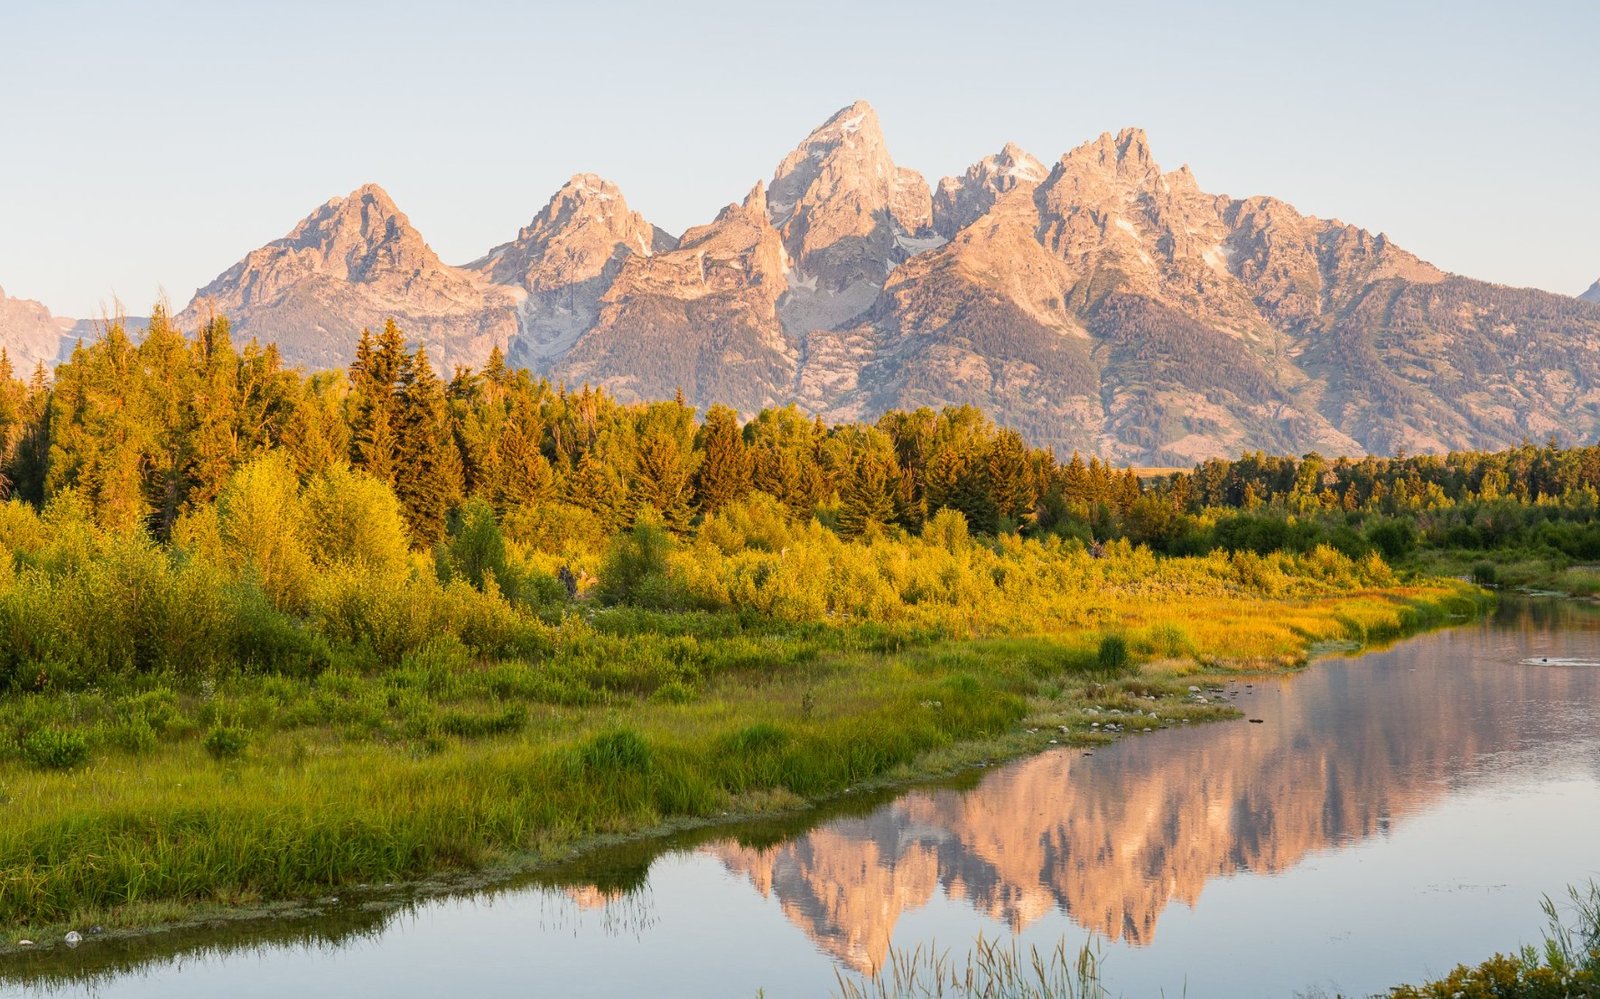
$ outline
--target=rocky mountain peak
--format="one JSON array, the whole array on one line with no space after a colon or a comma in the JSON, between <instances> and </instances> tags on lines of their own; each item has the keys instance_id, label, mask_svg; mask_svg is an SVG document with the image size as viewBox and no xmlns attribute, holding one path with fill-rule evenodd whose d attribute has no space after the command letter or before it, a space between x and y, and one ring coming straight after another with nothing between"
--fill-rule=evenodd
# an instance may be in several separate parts
<instances>
[{"instance_id":1,"label":"rocky mountain peak","mask_svg":"<svg viewBox=\"0 0 1600 999\"><path fill-rule=\"evenodd\" d=\"M384 189L375 184L366 184L344 197L331 199L300 222L285 238L251 255L252 259L263 253L275 260L280 260L279 250L291 257L293 269L313 271L356 282L377 281L386 273L422 271L444 266Z\"/></svg>"},{"instance_id":2,"label":"rocky mountain peak","mask_svg":"<svg viewBox=\"0 0 1600 999\"><path fill-rule=\"evenodd\" d=\"M1036 185L1045 180L1050 172L1041 162L1014 143L1008 142L999 153L988 156L969 167L962 177L946 177L940 181L933 201L934 229L944 239L952 238L956 232L987 212L999 196L1019 186Z\"/></svg>"},{"instance_id":3,"label":"rocky mountain peak","mask_svg":"<svg viewBox=\"0 0 1600 999\"><path fill-rule=\"evenodd\" d=\"M1015 177L1019 180L1029 182L1040 182L1047 176L1048 170L1040 161L1014 142L1007 142L996 156L991 158L1000 173Z\"/></svg>"},{"instance_id":4,"label":"rocky mountain peak","mask_svg":"<svg viewBox=\"0 0 1600 999\"><path fill-rule=\"evenodd\" d=\"M307 363L340 367L347 363L360 330L394 318L416 343L427 343L434 362L446 370L455 363L480 363L495 343L504 347L517 332L512 308L515 296L486 282L477 274L445 265L381 187L368 183L345 196L330 199L297 224L287 236L258 248L199 291L174 321L182 329L198 328L212 313L229 316L237 336L277 342L286 354Z\"/></svg>"},{"instance_id":5,"label":"rocky mountain peak","mask_svg":"<svg viewBox=\"0 0 1600 999\"><path fill-rule=\"evenodd\" d=\"M889 154L875 111L863 101L837 111L779 163L767 192L768 212L795 272L794 289L798 299L817 299L824 307L819 313L802 301L786 313L786 329L792 322L807 328L836 325L859 315L869 306L892 268L913 254L939 242L933 228L931 191L919 173L896 165Z\"/></svg>"},{"instance_id":6,"label":"rocky mountain peak","mask_svg":"<svg viewBox=\"0 0 1600 999\"><path fill-rule=\"evenodd\" d=\"M766 189L763 182L758 181L746 196L741 205L742 211L754 215L767 216L769 212L769 204Z\"/></svg>"},{"instance_id":7,"label":"rocky mountain peak","mask_svg":"<svg viewBox=\"0 0 1600 999\"><path fill-rule=\"evenodd\" d=\"M74 326L72 320L52 316L48 308L39 302L25 299L9 298L0 287L0 347L4 348L14 374L25 379L37 364L53 365L62 353L66 337Z\"/></svg>"},{"instance_id":8,"label":"rocky mountain peak","mask_svg":"<svg viewBox=\"0 0 1600 999\"><path fill-rule=\"evenodd\" d=\"M1131 127L1123 129L1113 137L1110 133L1103 133L1096 139L1083 144L1064 155L1061 162L1067 167L1108 172L1121 176L1144 177L1157 168L1151 152L1147 135L1142 128Z\"/></svg>"},{"instance_id":9,"label":"rocky mountain peak","mask_svg":"<svg viewBox=\"0 0 1600 999\"><path fill-rule=\"evenodd\" d=\"M647 256L674 245L673 239L630 208L616 184L590 172L573 175L512 241L494 248L484 257L466 266L496 283L518 286L536 292L592 280L606 272L613 275L622 258L635 253Z\"/></svg>"},{"instance_id":10,"label":"rocky mountain peak","mask_svg":"<svg viewBox=\"0 0 1600 999\"><path fill-rule=\"evenodd\" d=\"M1597 279L1591 287L1579 296L1580 300L1592 302L1600 303L1600 279Z\"/></svg>"}]
</instances>

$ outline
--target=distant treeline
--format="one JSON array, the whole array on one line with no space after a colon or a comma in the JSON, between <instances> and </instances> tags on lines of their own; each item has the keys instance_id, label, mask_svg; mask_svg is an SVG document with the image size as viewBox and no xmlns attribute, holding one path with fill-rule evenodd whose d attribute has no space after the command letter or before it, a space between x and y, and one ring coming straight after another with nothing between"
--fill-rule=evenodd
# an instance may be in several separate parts
<instances>
[{"instance_id":1,"label":"distant treeline","mask_svg":"<svg viewBox=\"0 0 1600 999\"><path fill-rule=\"evenodd\" d=\"M679 533L753 491L768 493L800 521L815 516L847 538L898 528L914 534L941 507L959 511L977 535L1014 531L1102 541L1120 537L1175 555L1216 548L1268 550L1331 544L1355 556L1377 548L1393 557L1423 537L1468 548L1489 546L1528 522L1507 523L1506 506L1544 508L1543 520L1563 523L1562 548L1575 557L1600 557L1600 534L1584 529L1600 488L1600 447L1526 446L1504 452L1360 459L1282 458L1255 453L1155 479L1075 454L1063 461L969 407L888 412L873 424L826 424L791 407L765 409L745 423L729 408L714 405L702 418L681 400L624 405L600 390L562 388L507 367L497 348L482 371L459 369L445 382L391 321L377 335L363 333L349 372L302 373L285 368L273 345L233 347L226 319L214 318L191 339L182 335L159 307L138 344L115 322L100 341L77 347L50 382L42 368L21 382L0 353L0 488L38 506L69 492L101 528L168 539L182 515L214 502L236 468L269 452L280 451L303 480L345 463L393 489L414 547L427 550L445 538L453 512L470 498L560 531L606 537L645 517Z\"/></svg>"}]
</instances>

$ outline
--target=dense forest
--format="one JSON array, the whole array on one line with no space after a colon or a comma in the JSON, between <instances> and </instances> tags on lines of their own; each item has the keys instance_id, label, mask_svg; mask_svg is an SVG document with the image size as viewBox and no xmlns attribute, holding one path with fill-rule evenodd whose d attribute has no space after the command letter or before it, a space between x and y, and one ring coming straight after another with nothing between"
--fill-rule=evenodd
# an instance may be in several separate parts
<instances>
[{"instance_id":1,"label":"dense forest","mask_svg":"<svg viewBox=\"0 0 1600 999\"><path fill-rule=\"evenodd\" d=\"M702 418L680 400L625 406L599 391L554 386L507 367L497 350L483 371L456 370L446 382L393 324L362 338L350 371L304 374L284 368L273 346L234 347L222 317L187 339L158 308L138 344L113 322L99 342L79 346L51 380L41 368L22 382L0 353L0 490L37 508L74 504L101 530L188 542L216 531L217 502L236 470L271 454L302 484L318 483L307 498L315 520L392 493L410 548L431 552L474 516L487 517L524 543L576 559L602 551L607 538L643 519L679 536L755 492L772 498L795 523L818 522L848 539L902 531L915 536L942 507L959 512L974 535L1056 536L1095 545L1120 537L1168 555L1200 554L1213 549L1308 552L1325 543L1356 559L1376 550L1393 562L1420 547L1465 552L1515 548L1574 561L1600 558L1600 526L1591 524L1600 494L1600 447L1561 448L1554 440L1497 453L1352 458L1245 456L1204 462L1189 472L1146 477L1074 453L1063 461L969 407L888 412L873 425L826 425L791 407L764 410L743 424L734 410L714 405Z\"/></svg>"}]
</instances>

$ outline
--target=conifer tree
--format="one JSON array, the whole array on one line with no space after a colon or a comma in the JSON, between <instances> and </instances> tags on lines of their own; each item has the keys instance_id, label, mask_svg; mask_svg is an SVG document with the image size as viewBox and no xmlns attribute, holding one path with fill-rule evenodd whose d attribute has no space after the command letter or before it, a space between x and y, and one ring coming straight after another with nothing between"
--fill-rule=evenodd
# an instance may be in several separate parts
<instances>
[{"instance_id":1,"label":"conifer tree","mask_svg":"<svg viewBox=\"0 0 1600 999\"><path fill-rule=\"evenodd\" d=\"M711 514L748 493L751 488L752 461L734 410L718 405L712 407L697 435L695 445L701 456L694 480L696 501L702 514Z\"/></svg>"},{"instance_id":2,"label":"conifer tree","mask_svg":"<svg viewBox=\"0 0 1600 999\"><path fill-rule=\"evenodd\" d=\"M427 358L425 348L419 347L415 354L407 357L401 366L394 439L394 488L416 544L429 547L445 536L447 512L462 498L462 475L460 458L448 433L448 418L443 386Z\"/></svg>"},{"instance_id":3,"label":"conifer tree","mask_svg":"<svg viewBox=\"0 0 1600 999\"><path fill-rule=\"evenodd\" d=\"M375 338L364 328L358 343L355 359L350 370L351 389L351 464L391 486L396 484L397 410L396 397L405 360L404 339L392 319L386 322L383 333Z\"/></svg>"},{"instance_id":4,"label":"conifer tree","mask_svg":"<svg viewBox=\"0 0 1600 999\"><path fill-rule=\"evenodd\" d=\"M605 460L598 447L592 447L585 451L566 481L566 491L569 502L593 512L606 532L614 532L631 522L628 485L619 475L616 465Z\"/></svg>"},{"instance_id":5,"label":"conifer tree","mask_svg":"<svg viewBox=\"0 0 1600 999\"><path fill-rule=\"evenodd\" d=\"M901 476L892 440L876 428L844 427L837 432L835 442L840 452L836 465L840 479L840 504L838 518L840 533L851 538L877 532L893 520L895 515L895 492Z\"/></svg>"},{"instance_id":6,"label":"conifer tree","mask_svg":"<svg viewBox=\"0 0 1600 999\"><path fill-rule=\"evenodd\" d=\"M533 505L543 501L553 492L554 476L550 464L538 448L538 435L529 433L517 422L507 426L494 450L495 487L493 491L494 505L502 511L516 505Z\"/></svg>"},{"instance_id":7,"label":"conifer tree","mask_svg":"<svg viewBox=\"0 0 1600 999\"><path fill-rule=\"evenodd\" d=\"M655 511L663 525L678 533L688 530L694 511L694 477L700 456L693 448L695 433L693 410L679 399L672 402L650 404L637 416L636 445L630 484L632 514L647 508Z\"/></svg>"},{"instance_id":8,"label":"conifer tree","mask_svg":"<svg viewBox=\"0 0 1600 999\"><path fill-rule=\"evenodd\" d=\"M647 434L639 443L631 492L635 512L648 507L657 512L663 525L675 532L681 533L687 530L693 515L693 498L692 477L694 469L690 454L685 453L679 441L663 431Z\"/></svg>"},{"instance_id":9,"label":"conifer tree","mask_svg":"<svg viewBox=\"0 0 1600 999\"><path fill-rule=\"evenodd\" d=\"M768 493L783 502L795 518L803 522L809 520L825 497L827 489L826 477L818 456L815 424L805 418L795 406L791 405L778 409L764 410L746 426L745 433L752 460L752 484L758 490Z\"/></svg>"},{"instance_id":10,"label":"conifer tree","mask_svg":"<svg viewBox=\"0 0 1600 999\"><path fill-rule=\"evenodd\" d=\"M1038 493L1027 449L1019 434L1012 429L999 432L990 448L985 463L992 504L998 515L1019 525L1032 513Z\"/></svg>"}]
</instances>

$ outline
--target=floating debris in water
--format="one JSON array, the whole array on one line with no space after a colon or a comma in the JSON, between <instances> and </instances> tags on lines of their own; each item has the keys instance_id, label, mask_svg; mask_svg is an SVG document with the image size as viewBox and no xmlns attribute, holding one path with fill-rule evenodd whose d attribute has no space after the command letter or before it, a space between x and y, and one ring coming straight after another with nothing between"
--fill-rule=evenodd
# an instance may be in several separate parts
<instances>
[{"instance_id":1,"label":"floating debris in water","mask_svg":"<svg viewBox=\"0 0 1600 999\"><path fill-rule=\"evenodd\" d=\"M1521 660L1521 665L1564 667L1581 667L1600 668L1600 661L1588 659L1565 657L1553 657L1531 657Z\"/></svg>"},{"instance_id":2,"label":"floating debris in water","mask_svg":"<svg viewBox=\"0 0 1600 999\"><path fill-rule=\"evenodd\" d=\"M1264 719L1258 718L1251 718L1247 720L1253 724L1264 724Z\"/></svg>"}]
</instances>

